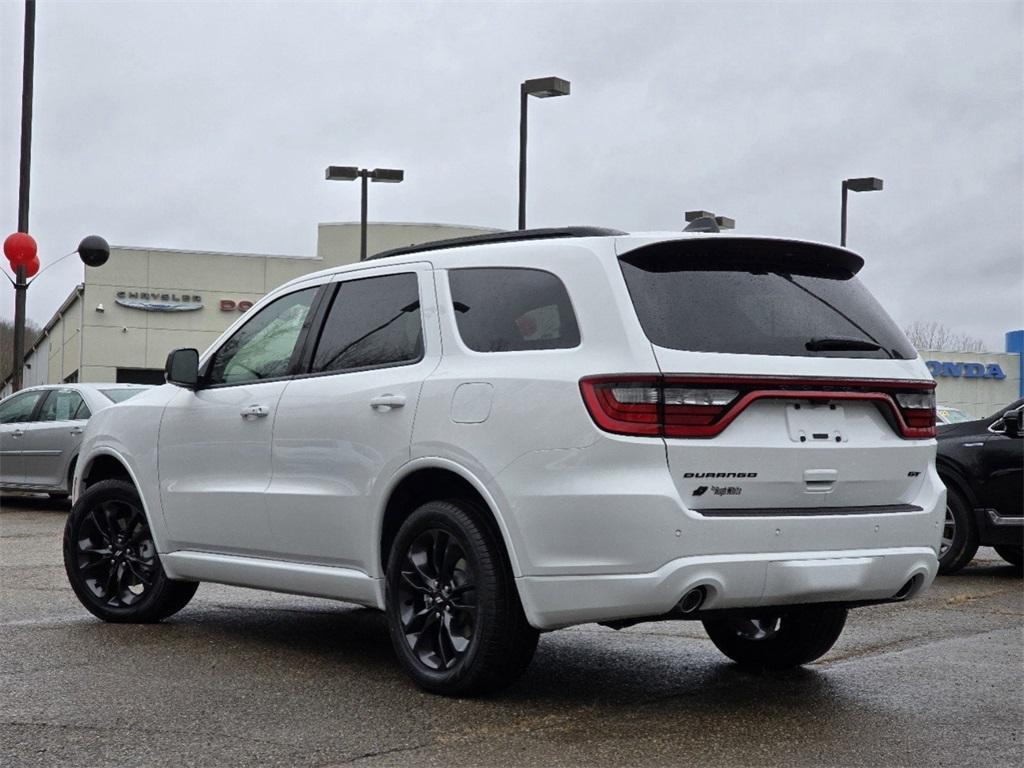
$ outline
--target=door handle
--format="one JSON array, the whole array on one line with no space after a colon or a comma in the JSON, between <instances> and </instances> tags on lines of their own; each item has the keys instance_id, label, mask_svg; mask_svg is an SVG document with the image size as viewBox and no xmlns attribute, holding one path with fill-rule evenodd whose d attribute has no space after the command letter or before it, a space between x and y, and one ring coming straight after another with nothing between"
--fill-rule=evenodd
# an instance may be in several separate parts
<instances>
[{"instance_id":1,"label":"door handle","mask_svg":"<svg viewBox=\"0 0 1024 768\"><path fill-rule=\"evenodd\" d=\"M244 408L240 411L242 418L249 420L268 416L269 412L269 407L262 405L251 405Z\"/></svg>"},{"instance_id":2,"label":"door handle","mask_svg":"<svg viewBox=\"0 0 1024 768\"><path fill-rule=\"evenodd\" d=\"M12 437L19 438L17 437L21 437L24 435L24 431L21 429L15 429L12 433Z\"/></svg>"},{"instance_id":3,"label":"door handle","mask_svg":"<svg viewBox=\"0 0 1024 768\"><path fill-rule=\"evenodd\" d=\"M77 427L72 427L70 430L70 434L74 435L78 435L82 434L84 430L82 429L84 428L80 427L75 426Z\"/></svg>"},{"instance_id":4,"label":"door handle","mask_svg":"<svg viewBox=\"0 0 1024 768\"><path fill-rule=\"evenodd\" d=\"M386 394L375 397L370 400L370 407L377 410L396 408L400 408L404 406L406 401L405 397L401 395L396 395Z\"/></svg>"}]
</instances>

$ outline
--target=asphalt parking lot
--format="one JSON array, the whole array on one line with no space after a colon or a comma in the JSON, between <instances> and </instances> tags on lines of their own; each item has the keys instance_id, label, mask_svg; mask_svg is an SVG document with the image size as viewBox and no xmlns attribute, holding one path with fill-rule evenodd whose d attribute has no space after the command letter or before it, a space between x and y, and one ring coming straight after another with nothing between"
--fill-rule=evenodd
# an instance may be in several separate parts
<instances>
[{"instance_id":1,"label":"asphalt parking lot","mask_svg":"<svg viewBox=\"0 0 1024 768\"><path fill-rule=\"evenodd\" d=\"M1024 594L1021 579L989 549L957 576L940 578L925 596L911 603L855 610L840 641L822 661L790 674L744 672L718 654L697 623L678 622L642 625L619 632L591 625L544 635L529 673L505 694L481 700L452 700L421 694L397 669L380 614L345 604L204 584L189 607L162 625L108 625L95 620L77 602L64 577L59 544L67 503L3 496L0 509L0 766L117 766L258 765L306 766L639 765L817 765L1018 766L1024 764Z\"/></svg>"}]
</instances>

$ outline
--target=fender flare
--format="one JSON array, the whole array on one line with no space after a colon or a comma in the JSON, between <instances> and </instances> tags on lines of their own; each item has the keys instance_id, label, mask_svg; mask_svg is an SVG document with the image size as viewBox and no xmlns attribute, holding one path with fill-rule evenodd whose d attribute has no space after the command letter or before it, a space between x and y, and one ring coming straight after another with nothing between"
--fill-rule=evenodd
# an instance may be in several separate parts
<instances>
[{"instance_id":1,"label":"fender flare","mask_svg":"<svg viewBox=\"0 0 1024 768\"><path fill-rule=\"evenodd\" d=\"M374 523L374 562L380 562L380 554L379 548L383 530L383 523L388 503L397 487L404 479L418 471L426 469L440 469L452 472L468 483L480 494L497 524L507 553L514 577L519 578L522 574L519 561L508 525L502 513L502 506L495 497L495 493L473 472L458 462L439 456L428 456L415 458L403 465L395 472L382 489Z\"/></svg>"},{"instance_id":2,"label":"fender flare","mask_svg":"<svg viewBox=\"0 0 1024 768\"><path fill-rule=\"evenodd\" d=\"M162 542L163 529L159 526L154 526L154 518L144 494L143 495L137 474L134 469L124 456L114 448L104 446L94 450L89 454L86 460L82 461L82 453L78 454L73 485L76 490L80 485L81 479L87 475L87 471L99 457L108 456L116 460L126 471L139 496L143 509L143 513L152 534L158 554L164 554L165 552ZM77 493L73 499L76 504L81 494Z\"/></svg>"}]
</instances>

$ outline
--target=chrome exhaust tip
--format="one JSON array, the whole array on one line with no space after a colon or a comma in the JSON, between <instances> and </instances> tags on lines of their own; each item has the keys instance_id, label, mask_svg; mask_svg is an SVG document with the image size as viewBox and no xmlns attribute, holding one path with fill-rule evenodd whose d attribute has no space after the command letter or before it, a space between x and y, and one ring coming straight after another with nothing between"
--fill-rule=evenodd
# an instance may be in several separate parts
<instances>
[{"instance_id":1,"label":"chrome exhaust tip","mask_svg":"<svg viewBox=\"0 0 1024 768\"><path fill-rule=\"evenodd\" d=\"M919 573L910 578L897 592L894 596L894 600L906 600L917 592L925 577Z\"/></svg>"},{"instance_id":2,"label":"chrome exhaust tip","mask_svg":"<svg viewBox=\"0 0 1024 768\"><path fill-rule=\"evenodd\" d=\"M687 615L691 614L699 610L706 597L706 587L700 586L687 592L680 600L677 605L677 611L682 614Z\"/></svg>"}]
</instances>

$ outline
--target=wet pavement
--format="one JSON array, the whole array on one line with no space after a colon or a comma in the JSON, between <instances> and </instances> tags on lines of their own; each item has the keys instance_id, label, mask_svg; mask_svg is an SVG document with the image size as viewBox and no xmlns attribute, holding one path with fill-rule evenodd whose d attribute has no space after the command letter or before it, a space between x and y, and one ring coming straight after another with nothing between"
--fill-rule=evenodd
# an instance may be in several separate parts
<instances>
[{"instance_id":1,"label":"wet pavement","mask_svg":"<svg viewBox=\"0 0 1024 768\"><path fill-rule=\"evenodd\" d=\"M1021 579L988 548L956 577L941 577L926 595L909 603L855 610L835 648L817 663L787 674L743 672L718 653L696 622L649 623L618 632L590 625L543 635L533 664L524 678L504 693L481 700L454 700L423 694L408 682L395 663L381 614L341 603L203 584L187 609L159 625L110 625L96 620L78 604L64 577L60 547L67 503L3 496L0 507L0 766L188 766L192 765L371 766L855 765L1024 766L1024 590Z\"/></svg>"}]
</instances>

